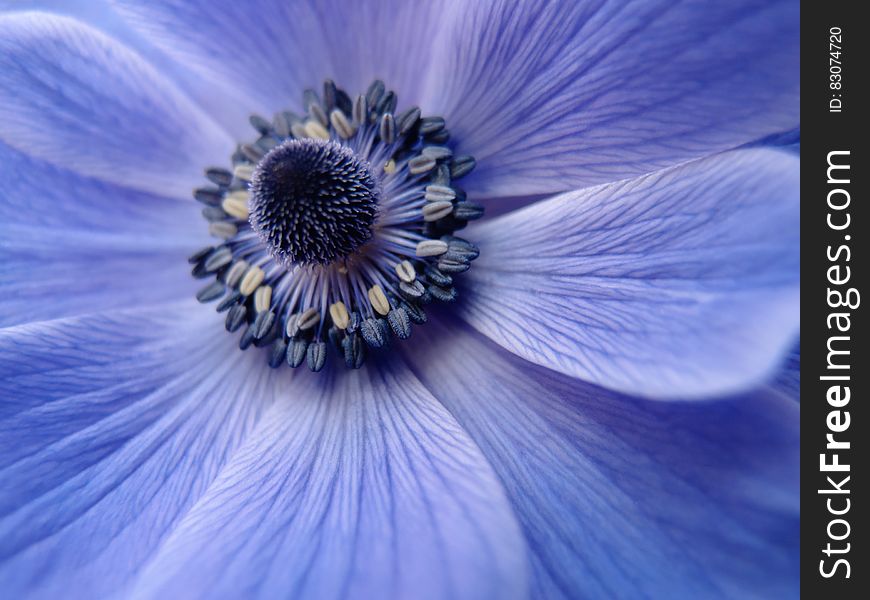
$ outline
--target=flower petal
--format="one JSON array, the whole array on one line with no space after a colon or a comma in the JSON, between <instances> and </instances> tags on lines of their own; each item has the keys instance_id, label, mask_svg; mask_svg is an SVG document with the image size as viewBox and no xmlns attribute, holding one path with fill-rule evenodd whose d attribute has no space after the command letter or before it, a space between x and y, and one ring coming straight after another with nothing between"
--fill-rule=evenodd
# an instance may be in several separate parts
<instances>
[{"instance_id":1,"label":"flower petal","mask_svg":"<svg viewBox=\"0 0 870 600\"><path fill-rule=\"evenodd\" d=\"M631 177L746 143L770 134L795 128L799 122L799 9L797 2L744 0L701 4L670 0L525 3L485 0L463 4L452 26L445 25L429 75L425 109L444 113L460 149L477 157L479 168L466 180L470 192L494 196L558 192Z\"/></svg>"},{"instance_id":2,"label":"flower petal","mask_svg":"<svg viewBox=\"0 0 870 600\"><path fill-rule=\"evenodd\" d=\"M624 396L532 364L506 352L479 334L431 323L415 331L416 343L405 353L416 374L457 419L482 450L507 489L531 550L534 596L544 598L783 598L797 596L799 560L799 406L775 393L758 393L714 403L657 403Z\"/></svg>"},{"instance_id":3,"label":"flower petal","mask_svg":"<svg viewBox=\"0 0 870 600\"><path fill-rule=\"evenodd\" d=\"M784 365L773 382L773 387L780 393L794 401L800 403L800 341L792 348L787 357Z\"/></svg>"},{"instance_id":4,"label":"flower petal","mask_svg":"<svg viewBox=\"0 0 870 600\"><path fill-rule=\"evenodd\" d=\"M214 318L191 301L153 309L101 314L0 330L0 397L5 398L0 411L0 510L0 586L8 597L114 597L136 573L179 519L197 500L245 437L276 390L261 356L241 355Z\"/></svg>"},{"instance_id":5,"label":"flower petal","mask_svg":"<svg viewBox=\"0 0 870 600\"><path fill-rule=\"evenodd\" d=\"M379 0L375 2L361 2L353 0L306 0L291 2L284 0L252 0L242 3L224 3L218 8L206 0L114 0L120 14L149 40L182 63L194 66L216 82L227 82L250 99L249 111L260 111L269 115L276 110L301 108L303 89L312 88L320 91L324 78L330 77L350 94L363 93L374 78L382 78L389 87L396 90L402 104L417 102L446 2L409 3L402 0ZM247 123L247 114L238 114L239 124Z\"/></svg>"},{"instance_id":6,"label":"flower petal","mask_svg":"<svg viewBox=\"0 0 870 600\"><path fill-rule=\"evenodd\" d=\"M236 133L227 125L234 124L240 113L246 115L250 108L250 99L240 97L240 90L233 88L231 81L226 85L219 85L213 79L203 78L184 64L178 62L150 43L115 11L110 0L27 0L26 4L19 0L0 0L0 10L19 11L30 11L37 10L71 17L101 31L110 37L122 41L125 46L134 51L192 100L228 133ZM236 124L247 139L252 133L246 119ZM240 106L248 107L240 112Z\"/></svg>"},{"instance_id":7,"label":"flower petal","mask_svg":"<svg viewBox=\"0 0 870 600\"><path fill-rule=\"evenodd\" d=\"M472 325L511 351L531 361L621 391L659 398L707 396L740 390L768 376L797 337L799 305L799 159L788 153L754 148L715 156L633 180L565 194L482 224L470 237L479 240L482 257L466 277L468 300L459 310Z\"/></svg>"},{"instance_id":8,"label":"flower petal","mask_svg":"<svg viewBox=\"0 0 870 600\"><path fill-rule=\"evenodd\" d=\"M112 309L116 309L193 296L197 285L190 276L186 256L207 242L204 230L193 231L191 225L201 222L195 201L171 200L78 175L26 156L0 142L0 164L15 176L5 181L0 199L0 327L28 322Z\"/></svg>"},{"instance_id":9,"label":"flower petal","mask_svg":"<svg viewBox=\"0 0 870 600\"><path fill-rule=\"evenodd\" d=\"M203 167L225 162L233 149L232 141L181 93L136 54L100 32L71 18L41 13L14 13L0 16L0 141L44 161L90 176L160 194L188 196L191 188L201 182Z\"/></svg>"},{"instance_id":10,"label":"flower petal","mask_svg":"<svg viewBox=\"0 0 870 600\"><path fill-rule=\"evenodd\" d=\"M494 474L465 434L400 362L389 365L369 364L361 371L313 375L300 372L281 401L263 417L260 428L181 524L144 572L133 595L172 597L194 588L202 596L325 598L500 598L525 596L526 560L519 530Z\"/></svg>"}]
</instances>

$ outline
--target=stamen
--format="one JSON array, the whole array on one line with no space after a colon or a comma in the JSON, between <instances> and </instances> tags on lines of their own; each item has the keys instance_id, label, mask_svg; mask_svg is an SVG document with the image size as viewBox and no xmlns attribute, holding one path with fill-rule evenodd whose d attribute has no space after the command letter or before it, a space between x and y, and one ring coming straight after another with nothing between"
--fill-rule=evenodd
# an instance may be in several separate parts
<instances>
[{"instance_id":1,"label":"stamen","mask_svg":"<svg viewBox=\"0 0 870 600\"><path fill-rule=\"evenodd\" d=\"M254 266L247 271L241 281L239 289L240 293L244 296L248 296L253 293L263 280L265 275L263 270L258 267Z\"/></svg>"},{"instance_id":2,"label":"stamen","mask_svg":"<svg viewBox=\"0 0 870 600\"><path fill-rule=\"evenodd\" d=\"M320 319L320 316L318 312L315 308L309 308L300 315L298 322L298 328L303 331L310 329L319 323Z\"/></svg>"},{"instance_id":3,"label":"stamen","mask_svg":"<svg viewBox=\"0 0 870 600\"><path fill-rule=\"evenodd\" d=\"M332 304L330 307L330 315L335 326L341 329L346 329L350 321L350 317L344 303L340 301Z\"/></svg>"},{"instance_id":4,"label":"stamen","mask_svg":"<svg viewBox=\"0 0 870 600\"><path fill-rule=\"evenodd\" d=\"M395 269L399 278L402 282L411 283L416 279L416 273L412 264L408 260L404 260L396 265Z\"/></svg>"},{"instance_id":5,"label":"stamen","mask_svg":"<svg viewBox=\"0 0 870 600\"><path fill-rule=\"evenodd\" d=\"M382 315L386 316L390 310L390 305L382 289L379 285L373 285L368 291L368 297L371 304L375 311Z\"/></svg>"},{"instance_id":6,"label":"stamen","mask_svg":"<svg viewBox=\"0 0 870 600\"><path fill-rule=\"evenodd\" d=\"M448 248L447 243L441 240L425 240L418 243L416 247L416 255L419 257L427 257L438 256L447 252Z\"/></svg>"},{"instance_id":7,"label":"stamen","mask_svg":"<svg viewBox=\"0 0 870 600\"><path fill-rule=\"evenodd\" d=\"M368 350L388 347L391 339L408 340L413 326L427 322L423 306L434 300L449 302L457 298L452 276L467 270L480 251L473 244L452 234L471 220L482 217L483 207L468 200L456 181L476 166L471 156L455 156L447 144L451 136L442 117L424 116L416 105L397 112L398 97L377 80L354 99L327 79L321 97L312 89L303 94L304 115L282 110L270 121L254 114L249 121L259 137L254 142L238 145L230 168L212 167L205 171L210 185L194 191L212 235L224 241L189 256L193 277L214 279L196 294L201 302L217 301L217 312L226 312L225 328L232 332L242 330L239 348L268 347L267 362L271 367L307 365L313 372L323 369L331 345L349 369L361 367Z\"/></svg>"}]
</instances>

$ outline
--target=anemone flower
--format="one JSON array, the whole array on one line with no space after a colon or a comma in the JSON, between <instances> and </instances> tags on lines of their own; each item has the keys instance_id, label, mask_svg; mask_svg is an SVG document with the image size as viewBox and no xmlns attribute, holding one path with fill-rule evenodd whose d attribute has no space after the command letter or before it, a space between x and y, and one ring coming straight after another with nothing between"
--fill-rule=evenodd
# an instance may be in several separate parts
<instances>
[{"instance_id":1,"label":"anemone flower","mask_svg":"<svg viewBox=\"0 0 870 600\"><path fill-rule=\"evenodd\" d=\"M798 33L798 2L679 2L669 1L498 2L117 0L59 3L40 12L7 11L0 16L0 289L0 587L5 597L332 598L786 597L798 592L798 415L792 370L780 371L798 333Z\"/></svg>"}]
</instances>

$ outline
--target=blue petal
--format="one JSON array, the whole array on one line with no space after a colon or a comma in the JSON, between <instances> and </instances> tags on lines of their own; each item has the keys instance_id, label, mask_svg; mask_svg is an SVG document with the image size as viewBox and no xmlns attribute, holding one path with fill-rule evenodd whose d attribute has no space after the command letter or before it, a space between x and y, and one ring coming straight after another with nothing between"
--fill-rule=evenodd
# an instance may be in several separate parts
<instances>
[{"instance_id":1,"label":"blue petal","mask_svg":"<svg viewBox=\"0 0 870 600\"><path fill-rule=\"evenodd\" d=\"M202 596L286 598L509 598L526 596L526 557L519 529L499 483L478 450L452 418L398 360L389 365L369 364L361 371L326 374L298 373L246 444L232 458L217 481L186 516L143 573L133 595L161 597L187 596L192 589Z\"/></svg>"},{"instance_id":2,"label":"blue petal","mask_svg":"<svg viewBox=\"0 0 870 600\"><path fill-rule=\"evenodd\" d=\"M796 402L800 403L800 341L788 353L784 366L777 375L773 383L773 387L780 393Z\"/></svg>"},{"instance_id":3,"label":"blue petal","mask_svg":"<svg viewBox=\"0 0 870 600\"><path fill-rule=\"evenodd\" d=\"M798 2L745 0L709 3L678 2L673 0L520 3L483 0L463 4L452 25L445 25L430 71L424 108L445 114L461 150L475 155L480 166L467 180L469 191L494 196L558 192L631 177L746 143L774 133L795 128L799 122L799 10Z\"/></svg>"},{"instance_id":4,"label":"blue petal","mask_svg":"<svg viewBox=\"0 0 870 600\"><path fill-rule=\"evenodd\" d=\"M506 352L478 334L430 323L415 332L416 344L405 353L416 374L470 434L504 483L531 550L534 598L788 598L797 596L799 560L799 406L775 393L759 392L714 403L656 403L620 395L529 363Z\"/></svg>"},{"instance_id":5,"label":"blue petal","mask_svg":"<svg viewBox=\"0 0 870 600\"><path fill-rule=\"evenodd\" d=\"M200 222L195 201L172 200L84 177L25 156L0 142L0 164L16 175L5 182L0 199L0 327L110 309L115 309L192 296L197 286L188 273L187 254L208 242L203 229L199 232L191 230L191 225Z\"/></svg>"},{"instance_id":6,"label":"blue petal","mask_svg":"<svg viewBox=\"0 0 870 600\"><path fill-rule=\"evenodd\" d=\"M480 241L481 258L465 278L468 299L460 311L471 324L509 350L536 363L618 390L657 398L709 396L743 389L768 376L794 341L798 330L799 296L799 159L788 153L758 148L719 155L634 180L568 193L481 224L468 238Z\"/></svg>"},{"instance_id":7,"label":"blue petal","mask_svg":"<svg viewBox=\"0 0 870 600\"><path fill-rule=\"evenodd\" d=\"M118 15L111 5L113 0L28 0L25 4L20 0L0 0L0 10L36 10L69 16L96 28L113 38L122 41L125 46L140 54L142 58L173 83L219 123L228 133L232 128L225 125L234 124L239 111L239 106L246 106L250 111L250 100L239 98L240 90L227 86L218 86L213 79L203 78L183 64L179 63L151 44ZM246 120L238 123L239 134L244 133L245 137L250 137L251 130Z\"/></svg>"},{"instance_id":8,"label":"blue petal","mask_svg":"<svg viewBox=\"0 0 870 600\"><path fill-rule=\"evenodd\" d=\"M39 13L16 13L0 16L0 142L45 161L90 176L160 194L189 196L191 187L199 184L203 167L223 163L234 148L230 139L211 121L206 118L197 107L136 54L100 32L71 18Z\"/></svg>"},{"instance_id":9,"label":"blue petal","mask_svg":"<svg viewBox=\"0 0 870 600\"><path fill-rule=\"evenodd\" d=\"M190 510L255 425L265 406L275 400L277 391L261 356L240 353L211 316L192 301L153 309L103 314L23 326L0 331L0 395L4 400L0 414L0 587L6 597L109 597L119 592L139 571L184 513Z\"/></svg>"},{"instance_id":10,"label":"blue petal","mask_svg":"<svg viewBox=\"0 0 870 600\"><path fill-rule=\"evenodd\" d=\"M112 12L105 0L0 0L0 11L7 12L15 12L38 11L74 16L81 20L85 20L90 24L96 24L101 26L110 25L114 19Z\"/></svg>"},{"instance_id":11,"label":"blue petal","mask_svg":"<svg viewBox=\"0 0 870 600\"><path fill-rule=\"evenodd\" d=\"M363 92L375 77L381 78L396 91L402 104L417 103L446 1L415 3L400 0L380 0L376 2L361 2L353 0L305 0L294 2L283 0L256 0L220 3L204 0L115 0L119 13L148 39L178 61L191 66L214 81L246 96L249 106L236 116L240 125L247 123L247 112L255 110L267 114L286 108L297 110L301 107L303 89L312 88L320 91L324 78L331 78L351 95Z\"/></svg>"}]
</instances>

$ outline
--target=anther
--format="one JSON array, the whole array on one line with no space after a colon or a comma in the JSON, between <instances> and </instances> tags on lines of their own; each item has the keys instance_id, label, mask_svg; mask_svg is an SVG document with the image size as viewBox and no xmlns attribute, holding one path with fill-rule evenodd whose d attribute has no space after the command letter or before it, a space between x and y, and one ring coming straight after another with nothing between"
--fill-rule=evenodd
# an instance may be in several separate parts
<instances>
[{"instance_id":1,"label":"anther","mask_svg":"<svg viewBox=\"0 0 870 600\"><path fill-rule=\"evenodd\" d=\"M455 157L451 166L451 176L454 180L460 178L472 171L476 165L476 161L473 157L466 155Z\"/></svg>"},{"instance_id":2,"label":"anther","mask_svg":"<svg viewBox=\"0 0 870 600\"><path fill-rule=\"evenodd\" d=\"M416 281L409 282L401 281L399 284L399 290L402 296L408 300L417 300L423 297L425 289L419 281L415 280Z\"/></svg>"},{"instance_id":3,"label":"anther","mask_svg":"<svg viewBox=\"0 0 870 600\"><path fill-rule=\"evenodd\" d=\"M257 288L254 294L254 303L255 311L260 312L267 311L271 305L272 291L272 286L264 285Z\"/></svg>"},{"instance_id":4,"label":"anther","mask_svg":"<svg viewBox=\"0 0 870 600\"><path fill-rule=\"evenodd\" d=\"M442 160L452 156L452 151L445 146L427 146L422 149L421 154L424 156L437 160Z\"/></svg>"},{"instance_id":5,"label":"anther","mask_svg":"<svg viewBox=\"0 0 870 600\"><path fill-rule=\"evenodd\" d=\"M457 295L455 288L442 288L436 285L430 286L428 291L438 300L444 302L451 302L455 300Z\"/></svg>"},{"instance_id":6,"label":"anther","mask_svg":"<svg viewBox=\"0 0 870 600\"><path fill-rule=\"evenodd\" d=\"M465 201L456 204L453 211L453 215L456 219L465 220L474 220L483 216L484 212L484 207L475 203Z\"/></svg>"},{"instance_id":7,"label":"anther","mask_svg":"<svg viewBox=\"0 0 870 600\"><path fill-rule=\"evenodd\" d=\"M230 309L226 318L226 329L231 332L237 331L244 321L247 313L247 310L244 304L237 304Z\"/></svg>"},{"instance_id":8,"label":"anther","mask_svg":"<svg viewBox=\"0 0 870 600\"><path fill-rule=\"evenodd\" d=\"M397 103L397 95L392 91L387 91L381 98L377 105L376 110L379 114L388 113L394 113Z\"/></svg>"},{"instance_id":9,"label":"anther","mask_svg":"<svg viewBox=\"0 0 870 600\"><path fill-rule=\"evenodd\" d=\"M277 112L273 119L273 126L277 135L283 138L289 136L290 134L292 122L289 117L289 115L283 112Z\"/></svg>"},{"instance_id":10,"label":"anther","mask_svg":"<svg viewBox=\"0 0 870 600\"><path fill-rule=\"evenodd\" d=\"M310 113L312 105L320 105L320 98L314 90L309 88L303 91L303 105Z\"/></svg>"},{"instance_id":11,"label":"anther","mask_svg":"<svg viewBox=\"0 0 870 600\"><path fill-rule=\"evenodd\" d=\"M278 338L273 343L268 362L269 366L274 369L278 368L284 362L287 350L287 342L280 338Z\"/></svg>"},{"instance_id":12,"label":"anther","mask_svg":"<svg viewBox=\"0 0 870 600\"><path fill-rule=\"evenodd\" d=\"M199 302L206 303L215 300L223 295L225 287L220 281L215 281L203 288L197 293L196 297Z\"/></svg>"},{"instance_id":13,"label":"anther","mask_svg":"<svg viewBox=\"0 0 870 600\"><path fill-rule=\"evenodd\" d=\"M245 350L253 344L255 340L254 331L254 327L249 325L245 330L242 335L239 341L239 347L241 350Z\"/></svg>"},{"instance_id":14,"label":"anther","mask_svg":"<svg viewBox=\"0 0 870 600\"><path fill-rule=\"evenodd\" d=\"M424 271L424 274L428 281L440 286L444 287L452 285L453 281L451 276L443 273L435 267L431 266L427 266Z\"/></svg>"},{"instance_id":15,"label":"anther","mask_svg":"<svg viewBox=\"0 0 870 600\"><path fill-rule=\"evenodd\" d=\"M309 137L305 127L305 124L301 122L294 122L291 126L291 132L293 136L298 139Z\"/></svg>"},{"instance_id":16,"label":"anther","mask_svg":"<svg viewBox=\"0 0 870 600\"><path fill-rule=\"evenodd\" d=\"M425 312L422 307L411 303L403 303L402 307L406 312L412 323L417 324L422 324L426 323L427 319Z\"/></svg>"},{"instance_id":17,"label":"anther","mask_svg":"<svg viewBox=\"0 0 870 600\"><path fill-rule=\"evenodd\" d=\"M329 132L319 121L311 120L305 124L305 133L307 137L325 140L329 140Z\"/></svg>"},{"instance_id":18,"label":"anther","mask_svg":"<svg viewBox=\"0 0 870 600\"><path fill-rule=\"evenodd\" d=\"M434 240L428 239L418 243L416 247L416 255L419 257L426 257L437 256L443 254L448 251L448 246L446 242L439 240Z\"/></svg>"},{"instance_id":19,"label":"anther","mask_svg":"<svg viewBox=\"0 0 870 600\"><path fill-rule=\"evenodd\" d=\"M410 319L407 313L403 308L399 307L389 312L387 319L394 334L400 339L406 339L410 337L411 333L411 324Z\"/></svg>"},{"instance_id":20,"label":"anther","mask_svg":"<svg viewBox=\"0 0 870 600\"><path fill-rule=\"evenodd\" d=\"M436 160L427 156L422 155L414 158L409 161L408 165L410 173L415 175L425 173L431 171L436 165Z\"/></svg>"},{"instance_id":21,"label":"anther","mask_svg":"<svg viewBox=\"0 0 870 600\"><path fill-rule=\"evenodd\" d=\"M395 268L397 274L400 280L407 283L411 283L415 280L416 274L414 267L408 260L404 260L396 265Z\"/></svg>"},{"instance_id":22,"label":"anther","mask_svg":"<svg viewBox=\"0 0 870 600\"><path fill-rule=\"evenodd\" d=\"M324 81L324 88L323 99L324 105L327 111L332 111L336 105L337 87L333 80L328 79Z\"/></svg>"},{"instance_id":23,"label":"anther","mask_svg":"<svg viewBox=\"0 0 870 600\"><path fill-rule=\"evenodd\" d=\"M396 117L396 121L400 135L405 135L411 130L420 118L421 112L419 107L414 106L402 112Z\"/></svg>"},{"instance_id":24,"label":"anther","mask_svg":"<svg viewBox=\"0 0 870 600\"><path fill-rule=\"evenodd\" d=\"M198 263L205 258L214 251L214 247L210 246L206 246L188 257L188 264L194 264Z\"/></svg>"},{"instance_id":25,"label":"anther","mask_svg":"<svg viewBox=\"0 0 870 600\"><path fill-rule=\"evenodd\" d=\"M442 257L437 264L439 270L444 273L454 274L466 271L471 267L467 260L444 258Z\"/></svg>"},{"instance_id":26,"label":"anther","mask_svg":"<svg viewBox=\"0 0 870 600\"><path fill-rule=\"evenodd\" d=\"M262 117L258 115L251 115L249 118L249 122L253 128L257 130L261 135L268 135L271 131L271 124L267 120Z\"/></svg>"},{"instance_id":27,"label":"anther","mask_svg":"<svg viewBox=\"0 0 870 600\"><path fill-rule=\"evenodd\" d=\"M318 310L314 308L309 308L302 313L299 317L297 325L300 330L307 330L313 328L320 320L320 316Z\"/></svg>"},{"instance_id":28,"label":"anther","mask_svg":"<svg viewBox=\"0 0 870 600\"><path fill-rule=\"evenodd\" d=\"M325 364L327 352L327 347L325 343L321 342L314 342L309 345L307 350L306 361L308 366L311 371L316 372L320 371Z\"/></svg>"},{"instance_id":29,"label":"anther","mask_svg":"<svg viewBox=\"0 0 870 600\"><path fill-rule=\"evenodd\" d=\"M425 204L422 210L424 220L430 222L439 220L453 212L453 204L449 201L436 201Z\"/></svg>"},{"instance_id":30,"label":"anther","mask_svg":"<svg viewBox=\"0 0 870 600\"><path fill-rule=\"evenodd\" d=\"M202 188L194 190L194 196L196 200L208 206L219 206L222 200L222 193L220 189Z\"/></svg>"},{"instance_id":31,"label":"anther","mask_svg":"<svg viewBox=\"0 0 870 600\"><path fill-rule=\"evenodd\" d=\"M441 117L425 117L421 119L420 130L420 134L426 136L437 132L445 127L445 120Z\"/></svg>"},{"instance_id":32,"label":"anther","mask_svg":"<svg viewBox=\"0 0 870 600\"><path fill-rule=\"evenodd\" d=\"M344 338L341 342L342 349L344 354L345 363L347 367L357 369L361 367L365 358L365 347L360 336L352 332Z\"/></svg>"},{"instance_id":33,"label":"anther","mask_svg":"<svg viewBox=\"0 0 870 600\"><path fill-rule=\"evenodd\" d=\"M383 82L375 79L369 87L366 93L367 104L372 107L376 107L385 91L385 86Z\"/></svg>"},{"instance_id":34,"label":"anther","mask_svg":"<svg viewBox=\"0 0 870 600\"><path fill-rule=\"evenodd\" d=\"M231 308L242 300L241 294L236 290L228 295L218 304L216 308L217 312L223 312Z\"/></svg>"},{"instance_id":35,"label":"anther","mask_svg":"<svg viewBox=\"0 0 870 600\"><path fill-rule=\"evenodd\" d=\"M356 97L353 106L353 116L354 124L357 126L364 124L367 120L368 111L366 97L361 94Z\"/></svg>"},{"instance_id":36,"label":"anther","mask_svg":"<svg viewBox=\"0 0 870 600\"><path fill-rule=\"evenodd\" d=\"M258 162L265 154L265 151L253 144L245 144L240 147L241 153L250 161L254 163Z\"/></svg>"},{"instance_id":37,"label":"anther","mask_svg":"<svg viewBox=\"0 0 870 600\"><path fill-rule=\"evenodd\" d=\"M239 288L240 293L244 296L248 296L252 294L264 279L265 274L263 270L256 266L252 266L245 274L241 281Z\"/></svg>"},{"instance_id":38,"label":"anther","mask_svg":"<svg viewBox=\"0 0 870 600\"><path fill-rule=\"evenodd\" d=\"M273 323L275 315L270 311L266 311L262 312L259 312L255 318L253 325L252 324L254 338L258 339L262 338L267 334Z\"/></svg>"},{"instance_id":39,"label":"anther","mask_svg":"<svg viewBox=\"0 0 870 600\"><path fill-rule=\"evenodd\" d=\"M243 164L235 165L233 172L233 176L241 180L246 181L250 181L253 175L254 167L250 165Z\"/></svg>"},{"instance_id":40,"label":"anther","mask_svg":"<svg viewBox=\"0 0 870 600\"><path fill-rule=\"evenodd\" d=\"M309 107L309 112L324 129L329 125L329 121L325 112L323 108L318 104L312 103ZM328 133L326 138L328 140Z\"/></svg>"},{"instance_id":41,"label":"anther","mask_svg":"<svg viewBox=\"0 0 870 600\"><path fill-rule=\"evenodd\" d=\"M222 209L228 214L238 219L247 220L248 216L248 212L247 201L233 195L229 195L222 201Z\"/></svg>"},{"instance_id":42,"label":"anther","mask_svg":"<svg viewBox=\"0 0 870 600\"><path fill-rule=\"evenodd\" d=\"M380 124L380 136L384 143L390 144L395 141L396 128L394 119L392 114L387 113L382 116Z\"/></svg>"},{"instance_id":43,"label":"anther","mask_svg":"<svg viewBox=\"0 0 870 600\"><path fill-rule=\"evenodd\" d=\"M350 321L350 317L344 303L340 301L332 304L329 309L331 319L334 325L340 329L346 329Z\"/></svg>"},{"instance_id":44,"label":"anther","mask_svg":"<svg viewBox=\"0 0 870 600\"><path fill-rule=\"evenodd\" d=\"M293 339L288 345L287 354L286 358L289 365L294 368L300 366L305 359L308 346L308 341L303 339Z\"/></svg>"},{"instance_id":45,"label":"anther","mask_svg":"<svg viewBox=\"0 0 870 600\"><path fill-rule=\"evenodd\" d=\"M285 332L287 337L292 338L296 337L300 330L299 325L298 327L299 316L298 314L294 314L287 317L285 325Z\"/></svg>"},{"instance_id":46,"label":"anther","mask_svg":"<svg viewBox=\"0 0 870 600\"><path fill-rule=\"evenodd\" d=\"M211 254L205 261L204 266L207 272L214 272L219 270L230 263L232 260L232 253L230 249L225 246L222 246Z\"/></svg>"},{"instance_id":47,"label":"anther","mask_svg":"<svg viewBox=\"0 0 870 600\"><path fill-rule=\"evenodd\" d=\"M360 333L367 344L373 348L380 348L384 346L386 341L385 339L383 330L375 319L368 318L362 322L360 328Z\"/></svg>"},{"instance_id":48,"label":"anther","mask_svg":"<svg viewBox=\"0 0 870 600\"><path fill-rule=\"evenodd\" d=\"M214 167L206 170L206 177L212 182L222 187L229 186L232 181L232 174L227 170L222 168Z\"/></svg>"},{"instance_id":49,"label":"anther","mask_svg":"<svg viewBox=\"0 0 870 600\"><path fill-rule=\"evenodd\" d=\"M353 127L344 114L344 113L337 109L334 109L330 115L330 121L333 127L343 139L347 139L353 136L354 132L355 132Z\"/></svg>"},{"instance_id":50,"label":"anther","mask_svg":"<svg viewBox=\"0 0 870 600\"><path fill-rule=\"evenodd\" d=\"M222 221L228 217L227 213L224 212L222 208L218 207L207 206L202 209L201 213L204 218L210 222Z\"/></svg>"},{"instance_id":51,"label":"anther","mask_svg":"<svg viewBox=\"0 0 870 600\"><path fill-rule=\"evenodd\" d=\"M209 224L209 232L212 236L223 239L229 239L235 236L238 232L238 228L234 223L223 221L218 222L213 222Z\"/></svg>"},{"instance_id":52,"label":"anther","mask_svg":"<svg viewBox=\"0 0 870 600\"><path fill-rule=\"evenodd\" d=\"M227 272L224 279L227 286L234 287L241 281L242 277L248 269L249 265L245 260L239 260L233 264Z\"/></svg>"},{"instance_id":53,"label":"anther","mask_svg":"<svg viewBox=\"0 0 870 600\"><path fill-rule=\"evenodd\" d=\"M452 201L456 196L455 192L451 187L440 185L430 185L425 188L425 199L428 201Z\"/></svg>"},{"instance_id":54,"label":"anther","mask_svg":"<svg viewBox=\"0 0 870 600\"><path fill-rule=\"evenodd\" d=\"M368 289L368 297L371 304L375 311L382 315L387 315L390 310L390 305L381 287L377 284Z\"/></svg>"}]
</instances>

